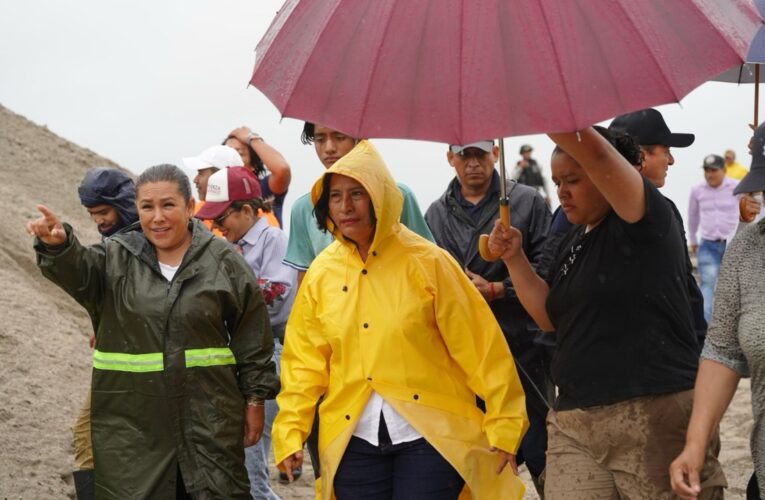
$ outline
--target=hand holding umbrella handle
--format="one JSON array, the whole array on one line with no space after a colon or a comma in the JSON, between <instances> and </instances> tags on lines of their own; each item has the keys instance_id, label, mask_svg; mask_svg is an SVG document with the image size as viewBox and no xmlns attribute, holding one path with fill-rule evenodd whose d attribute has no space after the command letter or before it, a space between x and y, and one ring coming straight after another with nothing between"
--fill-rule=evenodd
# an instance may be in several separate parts
<instances>
[{"instance_id":1,"label":"hand holding umbrella handle","mask_svg":"<svg viewBox=\"0 0 765 500\"><path fill-rule=\"evenodd\" d=\"M740 219L741 222L749 223L753 222L758 214L760 213L761 205L753 195L753 193L746 193L741 196L739 203Z\"/></svg>"},{"instance_id":2,"label":"hand holding umbrella handle","mask_svg":"<svg viewBox=\"0 0 765 500\"><path fill-rule=\"evenodd\" d=\"M500 255L496 255L491 252L488 245L489 235L484 235L479 236L479 253L482 259L488 262L493 262L500 259ZM499 212L500 214L500 219L503 224L509 227L510 225L510 212L509 201L506 197L500 200Z\"/></svg>"}]
</instances>

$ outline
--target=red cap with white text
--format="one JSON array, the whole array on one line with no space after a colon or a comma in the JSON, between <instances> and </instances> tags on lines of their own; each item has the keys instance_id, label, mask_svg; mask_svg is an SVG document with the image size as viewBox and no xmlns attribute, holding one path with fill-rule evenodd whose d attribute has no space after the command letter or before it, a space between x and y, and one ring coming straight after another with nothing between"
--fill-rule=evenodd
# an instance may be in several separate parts
<instances>
[{"instance_id":1,"label":"red cap with white text","mask_svg":"<svg viewBox=\"0 0 765 500\"><path fill-rule=\"evenodd\" d=\"M205 205L195 214L196 218L209 220L219 218L235 201L249 201L262 196L259 180L247 167L230 167L219 170L208 178Z\"/></svg>"}]
</instances>

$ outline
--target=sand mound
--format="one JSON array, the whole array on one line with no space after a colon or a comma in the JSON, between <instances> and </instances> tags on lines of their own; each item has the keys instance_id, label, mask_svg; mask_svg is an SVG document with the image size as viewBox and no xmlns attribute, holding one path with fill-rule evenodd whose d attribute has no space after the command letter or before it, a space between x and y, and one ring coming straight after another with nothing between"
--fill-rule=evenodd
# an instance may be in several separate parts
<instances>
[{"instance_id":1,"label":"sand mound","mask_svg":"<svg viewBox=\"0 0 765 500\"><path fill-rule=\"evenodd\" d=\"M77 187L87 170L95 166L118 166L112 162L72 143L0 106L0 205L2 212L0 219L0 380L0 433L4 447L0 455L0 498L60 499L74 496L71 473L73 467L71 426L89 387L90 371L90 352L87 341L91 328L84 310L56 287L42 277L35 264L30 238L24 230L24 223L37 215L35 204L42 203L75 227L78 237L85 243L96 243L100 237L79 202ZM752 469L747 439L752 426L748 381L743 381L722 425L723 452L721 457L729 482L728 498L743 498L745 486ZM297 483L288 487L275 485L278 492L286 498L312 498L311 469ZM527 498L535 498L529 485Z\"/></svg>"},{"instance_id":2,"label":"sand mound","mask_svg":"<svg viewBox=\"0 0 765 500\"><path fill-rule=\"evenodd\" d=\"M79 202L76 189L86 170L95 166L117 166L112 162L70 142L0 106L0 203L3 207L3 215L0 219L0 315L0 389L4 402L0 411L0 434L3 438L4 449L0 456L0 498L54 498L73 497L70 473L73 465L70 427L89 386L90 354L87 341L91 328L85 311L61 291L42 277L35 264L30 238L23 229L24 222L36 216L35 203L43 203L78 229L78 236L85 242L97 242L99 236Z\"/></svg>"}]
</instances>

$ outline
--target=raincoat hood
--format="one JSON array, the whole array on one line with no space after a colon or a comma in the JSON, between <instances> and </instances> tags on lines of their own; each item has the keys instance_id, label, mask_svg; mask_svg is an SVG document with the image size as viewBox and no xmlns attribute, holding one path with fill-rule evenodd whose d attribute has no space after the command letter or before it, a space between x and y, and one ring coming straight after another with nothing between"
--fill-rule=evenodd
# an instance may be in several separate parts
<instances>
[{"instance_id":1,"label":"raincoat hood","mask_svg":"<svg viewBox=\"0 0 765 500\"><path fill-rule=\"evenodd\" d=\"M311 193L312 200L314 207L322 194L324 186L324 180L327 175L338 174L352 178L360 183L368 193L372 202L376 218L375 236L369 250L374 250L384 239L400 230L400 217L403 205L403 197L397 185L376 148L368 140L361 140L353 149L334 164L314 183ZM337 240L347 244L351 244L329 218L327 226Z\"/></svg>"},{"instance_id":2,"label":"raincoat hood","mask_svg":"<svg viewBox=\"0 0 765 500\"><path fill-rule=\"evenodd\" d=\"M135 185L132 179L125 173L115 168L96 168L87 172L78 189L81 204L88 208L103 204L109 205L115 208L120 218L120 223L112 227L105 236L110 236L123 228L132 224L138 220L138 216L135 204Z\"/></svg>"}]
</instances>

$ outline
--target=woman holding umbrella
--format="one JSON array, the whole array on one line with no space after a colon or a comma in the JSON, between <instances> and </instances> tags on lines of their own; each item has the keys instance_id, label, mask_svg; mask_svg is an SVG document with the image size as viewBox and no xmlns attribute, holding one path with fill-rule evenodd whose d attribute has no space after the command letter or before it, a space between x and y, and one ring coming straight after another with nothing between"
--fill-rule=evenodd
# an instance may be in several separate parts
<instances>
[{"instance_id":1,"label":"woman holding umbrella","mask_svg":"<svg viewBox=\"0 0 765 500\"><path fill-rule=\"evenodd\" d=\"M322 464L321 489L324 498L415 498L456 499L466 484L476 498L520 498L523 490L516 475L514 454L528 425L522 389L507 344L485 301L456 262L445 252L399 223L403 197L374 147L363 139L314 184L312 195L319 227L332 232L336 240L314 260L299 290L288 324L281 366L283 389L277 399L280 410L273 427L275 460L288 474L302 462L302 446L311 428L316 403L320 397L319 450ZM475 405L476 394L487 403L485 415Z\"/></svg>"},{"instance_id":2,"label":"woman holding umbrella","mask_svg":"<svg viewBox=\"0 0 765 500\"><path fill-rule=\"evenodd\" d=\"M521 233L498 222L489 238L489 250L502 256L522 304L543 330L558 332L551 373L560 392L548 417L548 449L545 490L546 498L672 498L667 468L672 457L681 449L693 396L693 382L698 364L698 348L692 325L689 300L685 283L685 264L678 223L665 197L633 167L643 161L637 144L628 136L616 135L600 127L567 134L549 134L557 146L550 162L561 205L573 227L560 245L549 283L534 273L520 246ZM723 482L716 460L708 453L707 496L720 495Z\"/></svg>"}]
</instances>

